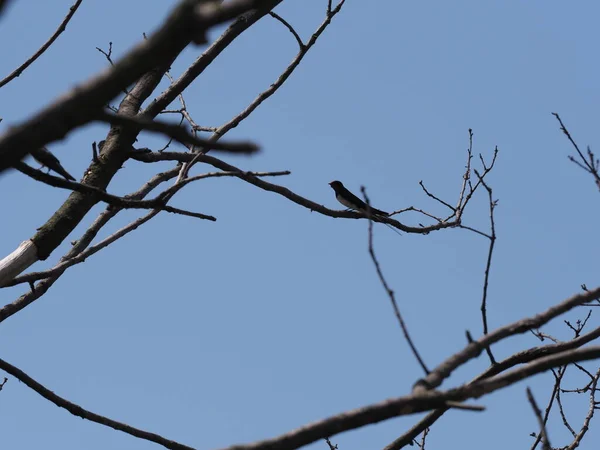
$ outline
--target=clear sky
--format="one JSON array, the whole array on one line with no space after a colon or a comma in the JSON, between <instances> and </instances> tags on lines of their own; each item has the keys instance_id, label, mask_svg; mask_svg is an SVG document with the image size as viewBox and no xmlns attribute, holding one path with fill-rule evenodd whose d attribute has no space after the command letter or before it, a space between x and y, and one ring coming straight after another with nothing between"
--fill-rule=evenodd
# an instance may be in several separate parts
<instances>
[{"instance_id":1,"label":"clear sky","mask_svg":"<svg viewBox=\"0 0 600 450\"><path fill-rule=\"evenodd\" d=\"M163 214L63 276L43 298L0 325L1 356L56 392L91 410L203 450L270 437L327 416L408 392L421 374L404 341L367 253L367 221L328 218L236 179L205 180L185 188L173 204L218 217L217 223ZM364 184L375 207L391 211L412 205L437 213L446 212L424 195L417 182L455 203L465 162L469 128L474 129L474 151L489 159L498 145L498 163L489 180L499 201L496 213L498 240L490 279L489 320L491 329L543 310L578 291L581 284L598 285L598 193L592 179L566 159L571 150L550 112L559 112L581 146L598 144L598 2L500 1L363 2L350 0L284 87L229 136L258 141L265 149L258 157L224 157L244 170L291 170L293 175L274 180L317 202L340 209L327 182L338 178L356 193ZM402 237L379 225L374 236L377 253L419 348L430 367L465 346L465 330L482 333L479 308L488 241L463 229ZM0 90L0 128L20 121L108 64L96 48L112 44L116 58L158 25L173 3L155 0L86 1L55 45L19 78ZM296 53L295 40L279 23L267 18L235 42L184 94L189 108L197 123L216 127L233 116L272 83ZM6 449L150 449L158 446L71 416L12 378L0 394L0 440ZM547 373L478 401L489 409L484 413L452 412L441 419L428 438L430 448L528 448L538 427L524 395L530 385L540 404L546 404L553 378ZM1 258L32 236L69 195L13 173L0 177L2 222ZM58 26L72 1L14 1L0 19L0 42L4 42L0 76L8 74L37 49ZM103 139L108 128L96 125L84 128L49 146L78 180L91 160L91 141ZM410 416L333 437L340 450L382 448L419 419ZM326 0L287 0L278 10L307 39L323 18ZM110 192L125 193L137 189L150 174L171 167L166 163L151 167L130 160L115 179ZM33 271L51 267L104 206L99 206L48 260L34 265ZM486 229L489 213L483 196L472 203L465 224ZM526 334L494 349L499 358L539 343ZM470 379L487 366L484 356L459 371L444 387ZM176 77L203 49L190 47L172 68ZM549 434L557 447L570 441L556 416ZM567 411L577 430L586 412L587 397ZM101 233L103 238L143 213L124 213ZM582 448L599 448L600 434L595 423ZM25 287L0 290L1 305L13 301ZM563 339L572 337L560 320L547 329ZM138 146L159 146L164 140L142 134ZM588 313L581 309L566 316L572 322ZM411 225L424 220L408 214L401 219ZM326 449L324 441L309 448Z\"/></svg>"}]
</instances>

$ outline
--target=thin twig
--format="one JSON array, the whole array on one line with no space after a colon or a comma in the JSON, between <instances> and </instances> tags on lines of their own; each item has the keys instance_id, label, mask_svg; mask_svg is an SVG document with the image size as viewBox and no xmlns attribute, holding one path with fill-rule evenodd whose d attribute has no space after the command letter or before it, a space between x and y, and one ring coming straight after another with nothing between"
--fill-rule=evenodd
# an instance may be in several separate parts
<instances>
[{"instance_id":1,"label":"thin twig","mask_svg":"<svg viewBox=\"0 0 600 450\"><path fill-rule=\"evenodd\" d=\"M565 134L567 138L575 149L581 161L577 161L574 157L570 156L567 158L584 170L592 175L598 188L600 189L600 161L596 159L594 154L588 146L587 150L588 158L585 157L561 119L557 113L551 113L559 122L561 131Z\"/></svg>"},{"instance_id":2,"label":"thin twig","mask_svg":"<svg viewBox=\"0 0 600 450\"><path fill-rule=\"evenodd\" d=\"M538 433L542 436L543 450L551 450L551 446L549 440L545 422L543 418L542 419L542 414L529 387L527 387L526 390L527 397L530 404L538 421L540 428L540 433Z\"/></svg>"},{"instance_id":3,"label":"thin twig","mask_svg":"<svg viewBox=\"0 0 600 450\"><path fill-rule=\"evenodd\" d=\"M598 405L595 399L595 396L597 391L596 387L600 376L600 369L598 369L595 376L591 388L589 406L588 412L585 418L581 428L579 432L571 444L564 449L567 450L572 450L578 447L589 429L589 425L594 415L596 409L598 409Z\"/></svg>"},{"instance_id":4,"label":"thin twig","mask_svg":"<svg viewBox=\"0 0 600 450\"><path fill-rule=\"evenodd\" d=\"M429 374L429 370L423 359L420 355L413 341L410 336L408 329L401 314L395 298L395 293L389 286L384 276L378 260L375 253L373 243L373 223L369 198L366 193L366 189L362 185L361 191L367 205L368 227L368 250L376 270L378 276L381 283L389 297L397 319L406 340L410 347L412 352L425 374Z\"/></svg>"},{"instance_id":5,"label":"thin twig","mask_svg":"<svg viewBox=\"0 0 600 450\"><path fill-rule=\"evenodd\" d=\"M19 276L2 286L2 288L24 283L30 283L38 280L45 279L64 272L68 268L85 261L91 256L138 228L159 213L162 209L155 209L146 215L137 219L109 236L97 244L88 248L75 256L71 257L60 262L49 270L34 272ZM232 172L213 172L199 175L185 179L186 183L180 184L170 188L179 190L188 183L206 178L238 176ZM260 177L288 175L292 172L286 171L278 172L250 172L255 176Z\"/></svg>"},{"instance_id":6,"label":"thin twig","mask_svg":"<svg viewBox=\"0 0 600 450\"><path fill-rule=\"evenodd\" d=\"M311 37L309 41L302 47L296 56L273 84L254 99L248 107L228 122L220 127L211 137L209 140L216 141L220 139L222 135L236 127L267 99L273 95L285 82L298 66L308 52L317 41L320 36L329 25L334 16L338 14L346 0L342 0L328 15ZM178 181L187 177L190 169L194 164L200 160L200 155L207 152L203 150L197 153L197 158L192 159L189 163L184 165L180 174Z\"/></svg>"},{"instance_id":7,"label":"thin twig","mask_svg":"<svg viewBox=\"0 0 600 450\"><path fill-rule=\"evenodd\" d=\"M112 59L112 47L113 43L109 41L109 47L108 51L104 51L104 50L98 47L96 47L97 50L104 55L107 60L111 66L114 66L114 63ZM129 95L129 91L127 88L123 88L122 91L125 95Z\"/></svg>"},{"instance_id":8,"label":"thin twig","mask_svg":"<svg viewBox=\"0 0 600 450\"><path fill-rule=\"evenodd\" d=\"M552 408L558 392L560 390L560 386L562 378L563 378L567 368L567 366L563 366L558 368L558 374L556 374L553 369L552 371L555 377L555 381L552 392L544 413L543 422L544 426L546 425ZM531 447L531 450L534 450L541 441L542 437L540 433L536 433L536 438L534 442Z\"/></svg>"},{"instance_id":9,"label":"thin twig","mask_svg":"<svg viewBox=\"0 0 600 450\"><path fill-rule=\"evenodd\" d=\"M462 209L465 194L468 183L470 179L471 169L471 165L473 142L473 131L470 127L468 131L469 135L469 146L467 150L467 162L465 167L465 171L463 175L463 184L462 184L456 208L456 210Z\"/></svg>"},{"instance_id":10,"label":"thin twig","mask_svg":"<svg viewBox=\"0 0 600 450\"><path fill-rule=\"evenodd\" d=\"M336 450L338 449L338 445L337 444L335 445L330 441L329 437L326 437L325 440L328 445L330 450Z\"/></svg>"},{"instance_id":11,"label":"thin twig","mask_svg":"<svg viewBox=\"0 0 600 450\"><path fill-rule=\"evenodd\" d=\"M433 194L427 190L422 180L418 182L424 192L426 193L426 195L442 204L456 213L457 209Z\"/></svg>"},{"instance_id":12,"label":"thin twig","mask_svg":"<svg viewBox=\"0 0 600 450\"><path fill-rule=\"evenodd\" d=\"M62 22L54 33L38 50L38 51L10 74L0 81L0 88L7 84L14 79L18 77L37 59L43 54L66 29L67 25L74 15L81 4L83 0L76 0L74 4L70 7L69 12L65 17Z\"/></svg>"},{"instance_id":13,"label":"thin twig","mask_svg":"<svg viewBox=\"0 0 600 450\"><path fill-rule=\"evenodd\" d=\"M277 14L271 11L269 15L277 20L283 24L290 32L293 35L301 50L305 47L305 45L299 35L296 31L287 21Z\"/></svg>"},{"instance_id":14,"label":"thin twig","mask_svg":"<svg viewBox=\"0 0 600 450\"><path fill-rule=\"evenodd\" d=\"M565 427L572 435L574 438L576 435L576 433L571 426L566 416L562 402L561 395L561 391L559 388L556 392L556 401L559 409L559 413L563 422L563 424Z\"/></svg>"},{"instance_id":15,"label":"thin twig","mask_svg":"<svg viewBox=\"0 0 600 450\"><path fill-rule=\"evenodd\" d=\"M488 333L487 308L487 303L489 280L493 252L496 240L495 224L494 217L494 212L497 202L493 199L491 187L484 181L475 169L475 173L488 193L490 217L490 234L489 238L490 242L485 269L481 308L484 335ZM492 365L496 363L496 361L490 347L486 347L486 351Z\"/></svg>"}]
</instances>

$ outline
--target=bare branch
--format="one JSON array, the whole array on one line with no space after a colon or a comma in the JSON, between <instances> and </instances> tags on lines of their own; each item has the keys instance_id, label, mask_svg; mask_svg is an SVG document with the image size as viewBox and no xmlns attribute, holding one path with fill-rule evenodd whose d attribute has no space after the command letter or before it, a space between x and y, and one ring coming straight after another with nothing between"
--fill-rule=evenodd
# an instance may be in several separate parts
<instances>
[{"instance_id":1,"label":"bare branch","mask_svg":"<svg viewBox=\"0 0 600 450\"><path fill-rule=\"evenodd\" d=\"M131 152L131 158L139 161L146 162L164 161L168 160L184 162L196 160L200 162L204 162L224 171L239 172L238 178L239 178L264 190L277 193L297 204L330 217L358 219L367 219L364 214L348 211L333 210L301 196L282 186L267 182L247 174L238 168L219 159L205 154L198 154L167 152L158 153L154 152L150 153L135 152ZM433 231L456 227L457 222L446 222L424 227L414 227L403 224L392 218L377 218L377 222L389 224L394 227L400 230L408 233L427 234Z\"/></svg>"},{"instance_id":2,"label":"bare branch","mask_svg":"<svg viewBox=\"0 0 600 450\"><path fill-rule=\"evenodd\" d=\"M63 138L70 131L91 121L100 110L126 86L130 85L148 71L172 61L191 41L203 39L204 31L217 24L231 19L243 12L255 7L270 9L276 2L272 0L236 0L225 3L207 12L205 8L197 12L197 0L182 0L158 30L131 50L110 69L75 88L56 102L26 121L9 129L0 139L0 172L12 166L21 159L33 148L39 148L52 141Z\"/></svg>"},{"instance_id":3,"label":"bare branch","mask_svg":"<svg viewBox=\"0 0 600 450\"><path fill-rule=\"evenodd\" d=\"M196 137L188 133L183 127L176 125L158 121L148 120L143 117L134 116L136 117L111 114L107 112L101 112L96 116L95 120L116 125L128 126L136 129L163 134L172 138L183 144L188 144L200 146L216 151L239 154L254 154L260 151L259 145L249 142L216 142Z\"/></svg>"},{"instance_id":4,"label":"bare branch","mask_svg":"<svg viewBox=\"0 0 600 450\"><path fill-rule=\"evenodd\" d=\"M230 25L224 33L210 45L196 61L174 82L161 94L143 111L142 115L147 118L154 118L170 104L220 55L222 51L230 45L240 35L268 13L273 8L279 4L282 0L270 1L265 7L247 12Z\"/></svg>"},{"instance_id":5,"label":"bare branch","mask_svg":"<svg viewBox=\"0 0 600 450\"><path fill-rule=\"evenodd\" d=\"M426 195L440 203L445 206L451 210L455 213L457 210L452 206L446 202L442 200L427 190L422 180L418 182L420 183L419 184Z\"/></svg>"},{"instance_id":6,"label":"bare branch","mask_svg":"<svg viewBox=\"0 0 600 450\"><path fill-rule=\"evenodd\" d=\"M325 29L329 26L333 17L338 14L346 0L342 0L328 15L311 37L307 44L303 46L293 60L273 84L259 95L252 103L239 114L221 127L211 136L210 140L219 140L221 136L230 130L236 127L267 99L275 93L280 88L293 72L316 42ZM189 170L195 163L199 161L199 156L189 163L185 164L178 179L186 178ZM197 155L207 152L203 150L197 153Z\"/></svg>"},{"instance_id":7,"label":"bare branch","mask_svg":"<svg viewBox=\"0 0 600 450\"><path fill-rule=\"evenodd\" d=\"M583 438L589 429L589 425L594 415L596 409L598 409L598 405L595 399L595 397L597 390L597 384L600 377L600 369L598 369L594 378L593 384L591 385L590 392L590 399L588 412L585 418L581 428L579 432L571 444L564 449L569 450L573 450L579 446Z\"/></svg>"},{"instance_id":8,"label":"bare branch","mask_svg":"<svg viewBox=\"0 0 600 450\"><path fill-rule=\"evenodd\" d=\"M50 47L54 42L66 29L67 25L74 15L81 4L83 0L76 0L74 4L70 8L68 13L52 36L38 49L39 50L10 74L0 81L0 88L7 84L14 79L18 77Z\"/></svg>"},{"instance_id":9,"label":"bare branch","mask_svg":"<svg viewBox=\"0 0 600 450\"><path fill-rule=\"evenodd\" d=\"M51 269L39 272L33 272L15 278L1 287L8 287L24 283L29 283L61 274L68 268L85 261L91 256L142 225L162 211L170 212L164 208L162 209L156 209L127 225L97 244L83 251L75 256L63 260ZM182 185L177 185L171 188L179 190L185 185L195 181L207 178L237 176L237 173L229 172L214 172L187 178ZM288 171L280 171L278 172L250 172L254 176L260 177L288 175L292 173ZM125 209L121 205L120 209ZM127 196L133 198L133 195Z\"/></svg>"},{"instance_id":10,"label":"bare branch","mask_svg":"<svg viewBox=\"0 0 600 450\"><path fill-rule=\"evenodd\" d=\"M124 423L113 420L90 411L57 395L16 367L1 359L0 360L0 369L1 369L13 376L40 395L61 408L65 409L70 413L74 415L128 434L132 436L159 444L169 449L178 450L194 450L193 448L165 438L157 434L142 430L131 426Z\"/></svg>"},{"instance_id":11,"label":"bare branch","mask_svg":"<svg viewBox=\"0 0 600 450\"><path fill-rule=\"evenodd\" d=\"M159 196L154 199L148 200L134 200L123 197L112 195L96 187L81 183L65 180L42 172L30 167L26 163L18 162L15 167L20 171L39 181L58 188L67 189L86 194L93 194L100 200L106 203L124 208L143 209L156 209L195 217L212 221L217 221L215 217L198 213L194 213L176 209L166 205L166 198L163 196Z\"/></svg>"},{"instance_id":12,"label":"bare branch","mask_svg":"<svg viewBox=\"0 0 600 450\"><path fill-rule=\"evenodd\" d=\"M493 253L496 240L495 224L494 217L494 212L497 202L493 199L491 187L486 183L475 169L475 173L488 193L490 217L490 233L489 237L490 243L485 269L483 290L481 306L481 310L483 326L483 331L484 335L488 333L487 310L487 301L489 281L489 277ZM496 361L489 346L485 348L492 365L496 363Z\"/></svg>"},{"instance_id":13,"label":"bare branch","mask_svg":"<svg viewBox=\"0 0 600 450\"><path fill-rule=\"evenodd\" d=\"M301 50L304 49L305 45L300 37L296 31L287 21L277 14L271 11L269 15L277 20L285 26L290 32L293 35Z\"/></svg>"},{"instance_id":14,"label":"bare branch","mask_svg":"<svg viewBox=\"0 0 600 450\"><path fill-rule=\"evenodd\" d=\"M404 397L393 398L382 402L339 414L307 425L275 438L244 445L235 445L224 450L263 450L279 448L294 449L342 432L383 421L391 418L429 410L443 406L447 401L462 401L472 398L477 398L508 386L542 372L573 362L600 358L600 345L566 352L541 359L537 361L503 375L456 388L444 392L428 391Z\"/></svg>"},{"instance_id":15,"label":"bare branch","mask_svg":"<svg viewBox=\"0 0 600 450\"><path fill-rule=\"evenodd\" d=\"M406 340L413 354L426 375L430 372L422 357L420 355L414 343L409 334L408 329L403 319L396 301L394 292L389 286L384 276L374 250L373 239L373 222L370 208L371 208L369 199L367 195L364 185L361 190L367 206L368 226L368 250L376 270L378 277L388 296L389 297L397 319Z\"/></svg>"},{"instance_id":16,"label":"bare branch","mask_svg":"<svg viewBox=\"0 0 600 450\"><path fill-rule=\"evenodd\" d=\"M578 161L570 155L568 159L590 174L594 177L596 185L600 190L600 161L596 161L594 154L588 146L587 152L588 158L584 156L560 117L557 113L551 113L559 122L561 131L564 133L576 151L581 161Z\"/></svg>"},{"instance_id":17,"label":"bare branch","mask_svg":"<svg viewBox=\"0 0 600 450\"><path fill-rule=\"evenodd\" d=\"M527 387L526 392L528 400L532 408L540 426L540 434L542 438L543 446L543 450L551 450L551 446L549 441L546 427L546 423L542 417L542 414L529 387Z\"/></svg>"},{"instance_id":18,"label":"bare branch","mask_svg":"<svg viewBox=\"0 0 600 450\"><path fill-rule=\"evenodd\" d=\"M499 328L488 334L483 336L478 340L470 343L462 350L449 358L437 367L424 379L416 383L415 388L433 389L438 386L458 367L470 360L478 356L486 347L507 337L526 332L540 327L554 318L566 312L575 307L600 297L600 287L575 295L564 301L535 316L523 319Z\"/></svg>"}]
</instances>

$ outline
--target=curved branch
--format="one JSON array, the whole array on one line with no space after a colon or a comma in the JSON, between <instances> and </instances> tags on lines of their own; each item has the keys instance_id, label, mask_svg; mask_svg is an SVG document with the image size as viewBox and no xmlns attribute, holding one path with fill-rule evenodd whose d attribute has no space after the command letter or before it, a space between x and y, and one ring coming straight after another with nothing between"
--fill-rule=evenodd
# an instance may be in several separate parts
<instances>
[{"instance_id":1,"label":"curved branch","mask_svg":"<svg viewBox=\"0 0 600 450\"><path fill-rule=\"evenodd\" d=\"M305 45L299 35L296 31L291 25L291 24L277 14L273 12L270 12L269 15L284 25L288 30L294 37L299 46L300 49L303 49Z\"/></svg>"},{"instance_id":2,"label":"curved branch","mask_svg":"<svg viewBox=\"0 0 600 450\"><path fill-rule=\"evenodd\" d=\"M264 190L276 193L299 205L327 216L337 218L366 219L366 215L357 212L347 211L333 210L297 194L282 186L267 182L241 170L240 169L217 158L204 154L197 153L161 152L163 153L149 152L137 152L135 151L131 153L131 158L144 162L150 162L170 160L174 161L187 162L192 161L196 159L200 162L204 162L224 171L238 172L237 177ZM431 232L447 228L452 228L458 225L456 221L440 223L425 227L414 227L406 225L392 218L379 217L374 221L388 224L400 230L408 233L427 234Z\"/></svg>"}]
</instances>

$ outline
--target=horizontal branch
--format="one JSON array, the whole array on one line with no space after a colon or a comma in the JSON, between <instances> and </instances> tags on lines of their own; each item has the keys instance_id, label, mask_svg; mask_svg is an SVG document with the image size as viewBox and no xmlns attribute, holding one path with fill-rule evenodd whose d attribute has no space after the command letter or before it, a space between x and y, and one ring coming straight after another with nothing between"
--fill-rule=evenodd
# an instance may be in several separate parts
<instances>
[{"instance_id":1,"label":"horizontal branch","mask_svg":"<svg viewBox=\"0 0 600 450\"><path fill-rule=\"evenodd\" d=\"M112 125L131 126L141 130L159 133L170 137L183 144L188 144L198 146L215 151L226 152L240 154L254 154L260 151L260 146L251 142L214 142L208 139L199 138L189 133L185 128L178 125L145 119L145 117L116 115L107 112L103 112L96 116L95 120L108 123Z\"/></svg>"},{"instance_id":2,"label":"horizontal branch","mask_svg":"<svg viewBox=\"0 0 600 450\"><path fill-rule=\"evenodd\" d=\"M333 210L299 195L284 187L260 179L240 169L217 158L207 155L173 152L145 152L133 151L130 158L143 162L149 163L159 161L170 161L189 162L196 158L199 162L203 162L221 170L233 172L237 172L237 177L264 190L279 194L297 204L327 216L336 218L367 219L366 215L357 212L338 210ZM376 219L375 221L389 224L394 227L408 233L412 233L427 234L434 231L458 226L456 222L446 222L424 227L414 227L403 224L394 219L381 217Z\"/></svg>"}]
</instances>

